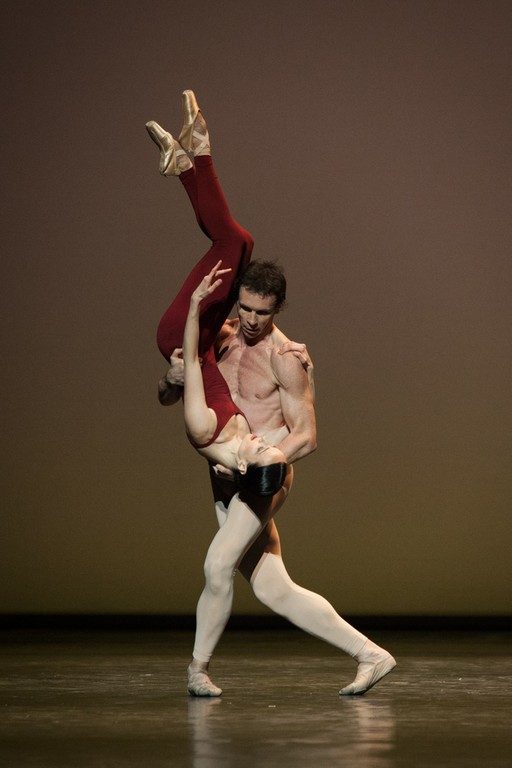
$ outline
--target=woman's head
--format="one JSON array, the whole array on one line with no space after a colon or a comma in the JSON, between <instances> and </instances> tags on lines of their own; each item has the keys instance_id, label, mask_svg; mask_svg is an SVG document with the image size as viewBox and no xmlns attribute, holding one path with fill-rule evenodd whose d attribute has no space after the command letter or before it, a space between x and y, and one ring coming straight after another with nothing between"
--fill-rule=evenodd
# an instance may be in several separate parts
<instances>
[{"instance_id":1,"label":"woman's head","mask_svg":"<svg viewBox=\"0 0 512 768\"><path fill-rule=\"evenodd\" d=\"M259 495L273 495L282 487L286 474L287 465L284 454L277 448L267 443L263 437L248 433L242 440L238 450L237 462L238 470L237 474L239 487Z\"/></svg>"},{"instance_id":2,"label":"woman's head","mask_svg":"<svg viewBox=\"0 0 512 768\"><path fill-rule=\"evenodd\" d=\"M259 496L272 496L282 488L286 477L287 467L286 463L281 462L263 466L252 464L248 466L247 471L243 474L235 473L238 488L242 491L246 491Z\"/></svg>"}]
</instances>

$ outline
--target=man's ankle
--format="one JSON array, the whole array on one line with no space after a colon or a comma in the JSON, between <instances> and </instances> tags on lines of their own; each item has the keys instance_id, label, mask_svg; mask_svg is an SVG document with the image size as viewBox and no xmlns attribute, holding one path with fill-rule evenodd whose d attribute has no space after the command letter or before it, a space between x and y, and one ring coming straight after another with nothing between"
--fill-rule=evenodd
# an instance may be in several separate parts
<instances>
[{"instance_id":1,"label":"man's ankle","mask_svg":"<svg viewBox=\"0 0 512 768\"><path fill-rule=\"evenodd\" d=\"M193 658L188 668L192 672L207 672L209 664L209 662L203 662Z\"/></svg>"}]
</instances>

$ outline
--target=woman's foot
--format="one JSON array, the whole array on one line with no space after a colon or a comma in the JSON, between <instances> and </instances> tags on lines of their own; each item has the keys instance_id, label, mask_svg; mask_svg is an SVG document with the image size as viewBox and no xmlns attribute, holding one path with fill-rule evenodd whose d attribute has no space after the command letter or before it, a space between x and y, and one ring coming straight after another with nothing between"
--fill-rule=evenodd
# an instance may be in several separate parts
<instances>
[{"instance_id":1,"label":"woman's foot","mask_svg":"<svg viewBox=\"0 0 512 768\"><path fill-rule=\"evenodd\" d=\"M177 141L155 121L149 121L146 125L149 135L159 148L160 152L160 162L159 169L161 174L166 176L175 175L179 175L183 172L193 167L193 165L187 154Z\"/></svg>"},{"instance_id":2,"label":"woman's foot","mask_svg":"<svg viewBox=\"0 0 512 768\"><path fill-rule=\"evenodd\" d=\"M188 682L187 689L189 694L194 696L209 697L217 697L222 694L222 690L213 683L207 673L208 665L197 661L194 659L187 669Z\"/></svg>"},{"instance_id":3,"label":"woman's foot","mask_svg":"<svg viewBox=\"0 0 512 768\"><path fill-rule=\"evenodd\" d=\"M183 115L183 126L179 138L179 142L184 149L192 153L194 157L202 155L211 155L209 136L205 120L199 108L194 92L191 90L185 90L182 95Z\"/></svg>"}]
</instances>

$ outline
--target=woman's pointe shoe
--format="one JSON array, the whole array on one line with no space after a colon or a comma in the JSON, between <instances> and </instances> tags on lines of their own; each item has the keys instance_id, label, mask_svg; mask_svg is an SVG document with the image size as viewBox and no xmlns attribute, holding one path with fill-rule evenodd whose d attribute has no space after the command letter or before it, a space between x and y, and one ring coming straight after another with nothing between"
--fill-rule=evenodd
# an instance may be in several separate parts
<instances>
[{"instance_id":1,"label":"woman's pointe shoe","mask_svg":"<svg viewBox=\"0 0 512 768\"><path fill-rule=\"evenodd\" d=\"M161 174L166 176L177 175L193 166L187 154L176 140L155 121L150 121L145 125L150 136L160 149L160 160L159 169Z\"/></svg>"},{"instance_id":2,"label":"woman's pointe shoe","mask_svg":"<svg viewBox=\"0 0 512 768\"><path fill-rule=\"evenodd\" d=\"M194 156L203 155L210 155L210 143L209 136L203 116L199 108L194 92L191 90L185 90L182 94L183 120L183 126L179 137L179 141L182 147L186 150L193 153Z\"/></svg>"}]
</instances>

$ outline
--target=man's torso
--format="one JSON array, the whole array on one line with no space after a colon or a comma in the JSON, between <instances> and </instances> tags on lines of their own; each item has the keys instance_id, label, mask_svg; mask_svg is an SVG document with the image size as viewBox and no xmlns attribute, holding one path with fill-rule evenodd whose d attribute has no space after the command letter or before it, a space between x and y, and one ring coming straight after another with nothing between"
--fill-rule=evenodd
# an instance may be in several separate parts
<instances>
[{"instance_id":1,"label":"man's torso","mask_svg":"<svg viewBox=\"0 0 512 768\"><path fill-rule=\"evenodd\" d=\"M253 432L259 435L263 435L273 444L279 443L289 431L284 423L279 392L279 383L275 375L272 364L272 353L278 350L287 339L284 334L274 326L272 332L254 345L248 346L239 330L239 320L230 320L223 330L222 338L219 348L219 369L227 382L234 402L244 413Z\"/></svg>"}]
</instances>

